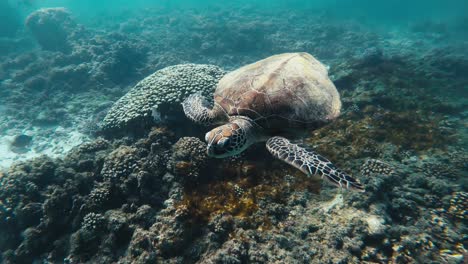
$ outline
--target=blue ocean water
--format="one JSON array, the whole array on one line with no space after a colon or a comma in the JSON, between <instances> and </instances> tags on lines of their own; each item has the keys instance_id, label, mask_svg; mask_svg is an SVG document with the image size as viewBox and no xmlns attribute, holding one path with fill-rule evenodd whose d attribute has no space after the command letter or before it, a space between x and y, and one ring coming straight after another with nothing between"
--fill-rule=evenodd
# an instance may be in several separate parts
<instances>
[{"instance_id":1,"label":"blue ocean water","mask_svg":"<svg viewBox=\"0 0 468 264\"><path fill-rule=\"evenodd\" d=\"M464 0L439 1L303 0L248 1L142 0L129 1L53 0L0 0L0 263L468 263L468 129L468 2Z\"/></svg>"}]
</instances>

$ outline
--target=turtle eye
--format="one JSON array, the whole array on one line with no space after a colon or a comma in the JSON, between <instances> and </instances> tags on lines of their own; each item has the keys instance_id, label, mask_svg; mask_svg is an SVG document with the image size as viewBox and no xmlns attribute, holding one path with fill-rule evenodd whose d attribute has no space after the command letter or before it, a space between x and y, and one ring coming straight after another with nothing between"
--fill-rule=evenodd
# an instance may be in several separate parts
<instances>
[{"instance_id":1,"label":"turtle eye","mask_svg":"<svg viewBox=\"0 0 468 264\"><path fill-rule=\"evenodd\" d=\"M227 147L230 141L229 138L225 137L223 138L222 138L218 141L217 145L224 148L225 147Z\"/></svg>"}]
</instances>

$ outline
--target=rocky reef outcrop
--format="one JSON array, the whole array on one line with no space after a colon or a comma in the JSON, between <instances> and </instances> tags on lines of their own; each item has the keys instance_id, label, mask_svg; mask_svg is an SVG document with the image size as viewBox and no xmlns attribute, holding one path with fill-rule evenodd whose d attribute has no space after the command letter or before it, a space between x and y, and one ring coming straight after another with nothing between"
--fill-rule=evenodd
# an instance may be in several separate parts
<instances>
[{"instance_id":1,"label":"rocky reef outcrop","mask_svg":"<svg viewBox=\"0 0 468 264\"><path fill-rule=\"evenodd\" d=\"M459 152L453 154L459 158L446 160L446 170L436 164L443 154L427 152L424 158L405 157L400 161L388 158L384 161L377 158L346 160L351 173L358 176L366 187L366 193L341 192L337 189L317 182L269 156L266 150L254 147L240 158L213 161L204 154L205 144L196 138L186 137L178 140L168 128L158 127L141 139L96 140L75 148L62 161L44 157L12 166L8 172L0 177L0 246L3 263L14 263L39 261L79 263L113 262L134 263L168 262L203 263L266 263L278 261L315 263L332 262L346 263L377 262L409 263L436 260L458 263L463 259L463 235L466 231L466 186L454 184L461 179L466 165L466 156ZM337 156L349 152L342 147ZM451 146L449 151L457 151Z\"/></svg>"},{"instance_id":2,"label":"rocky reef outcrop","mask_svg":"<svg viewBox=\"0 0 468 264\"><path fill-rule=\"evenodd\" d=\"M33 12L27 18L25 24L26 26L31 32L38 43L44 50L57 51L68 53L71 51L72 47L72 43L71 43L73 36L77 32L78 26L72 18L70 13L64 8L44 8Z\"/></svg>"}]
</instances>

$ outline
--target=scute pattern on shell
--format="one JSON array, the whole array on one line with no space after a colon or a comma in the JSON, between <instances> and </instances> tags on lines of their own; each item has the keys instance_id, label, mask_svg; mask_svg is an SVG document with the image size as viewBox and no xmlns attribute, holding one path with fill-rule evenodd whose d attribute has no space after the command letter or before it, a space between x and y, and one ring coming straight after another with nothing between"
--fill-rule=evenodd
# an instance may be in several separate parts
<instances>
[{"instance_id":1,"label":"scute pattern on shell","mask_svg":"<svg viewBox=\"0 0 468 264\"><path fill-rule=\"evenodd\" d=\"M225 75L220 81L214 95L215 101L221 105L230 116L241 115L250 117L263 127L270 130L308 126L314 126L335 119L339 114L341 107L340 97L335 87L329 78L325 66L309 54L305 53L287 53L273 56L238 69Z\"/></svg>"}]
</instances>

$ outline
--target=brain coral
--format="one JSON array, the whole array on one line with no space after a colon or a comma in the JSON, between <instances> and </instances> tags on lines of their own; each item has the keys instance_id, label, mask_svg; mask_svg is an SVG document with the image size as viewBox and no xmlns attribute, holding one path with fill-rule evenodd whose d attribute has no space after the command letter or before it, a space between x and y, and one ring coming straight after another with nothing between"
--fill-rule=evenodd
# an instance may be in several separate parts
<instances>
[{"instance_id":1,"label":"brain coral","mask_svg":"<svg viewBox=\"0 0 468 264\"><path fill-rule=\"evenodd\" d=\"M219 80L225 73L222 69L214 65L192 64L183 64L166 67L150 75L138 83L125 95L116 102L108 112L101 125L102 131L128 128L131 126L139 126L152 120L152 114L154 110L159 110L160 106L169 104L178 104L189 95L193 93L200 92L206 96L211 95L215 88Z\"/></svg>"}]
</instances>

